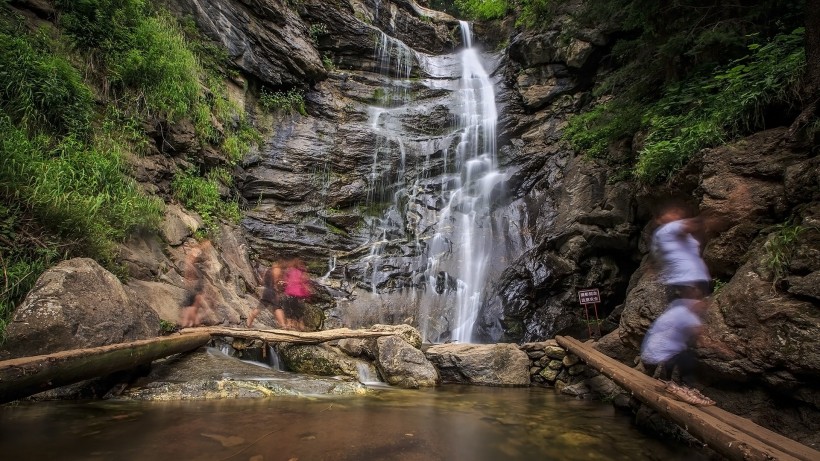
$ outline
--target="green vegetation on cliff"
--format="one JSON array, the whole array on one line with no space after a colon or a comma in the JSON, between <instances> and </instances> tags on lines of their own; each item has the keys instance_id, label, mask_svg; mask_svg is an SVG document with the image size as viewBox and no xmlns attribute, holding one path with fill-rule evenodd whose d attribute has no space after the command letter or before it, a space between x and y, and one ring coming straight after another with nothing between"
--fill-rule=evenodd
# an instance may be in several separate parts
<instances>
[{"instance_id":1,"label":"green vegetation on cliff","mask_svg":"<svg viewBox=\"0 0 820 461\"><path fill-rule=\"evenodd\" d=\"M220 70L227 57L215 47L197 41L197 31L146 0L56 0L57 23L40 23L36 28L5 2L0 3L0 203L0 333L16 304L20 302L44 269L61 259L76 256L92 257L114 272L121 273L115 261L118 245L136 228L156 228L162 217L163 199L145 192L130 175L129 158L145 154L153 141L145 134L147 123L173 123L187 119L194 125L199 143L219 149L225 156L223 167L204 167L200 159L188 158L189 163L200 166L180 172L172 184L173 194L187 206L201 213L208 227L215 228L216 218L238 220L238 202L227 199L233 180L225 168L237 163L262 137L248 121L244 110L229 100Z\"/></svg>"},{"instance_id":2,"label":"green vegetation on cliff","mask_svg":"<svg viewBox=\"0 0 820 461\"><path fill-rule=\"evenodd\" d=\"M650 183L666 180L701 149L715 146L752 131L791 121L796 115L802 102L799 90L806 63L804 47L804 1L778 0L767 2L744 1L727 3L699 0L684 3L637 0L599 0L579 3L566 0L518 0L511 2L506 14L517 14L517 25L534 31L552 29L560 31L559 39L568 42L580 30L605 32L611 42L592 87L593 100L584 112L570 119L564 138L576 149L592 157L615 162L642 182ZM455 5L465 17L480 20L496 19L497 0L456 0ZM609 158L610 145L625 140L637 154L636 158L615 160Z\"/></svg>"}]
</instances>

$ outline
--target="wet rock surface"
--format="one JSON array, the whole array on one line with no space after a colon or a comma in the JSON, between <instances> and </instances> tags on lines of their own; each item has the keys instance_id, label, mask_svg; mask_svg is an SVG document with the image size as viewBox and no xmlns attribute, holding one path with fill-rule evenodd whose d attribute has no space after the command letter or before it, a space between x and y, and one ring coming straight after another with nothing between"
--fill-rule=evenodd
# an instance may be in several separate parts
<instances>
[{"instance_id":1,"label":"wet rock surface","mask_svg":"<svg viewBox=\"0 0 820 461\"><path fill-rule=\"evenodd\" d=\"M297 11L286 0L252 0L239 3L219 0L187 1L167 2L172 10L183 16L192 17L204 33L227 49L230 59L242 70L275 87L285 85L300 85L305 81L316 81L322 79L326 73L316 49L312 45L307 26L299 20Z\"/></svg>"},{"instance_id":2,"label":"wet rock surface","mask_svg":"<svg viewBox=\"0 0 820 461\"><path fill-rule=\"evenodd\" d=\"M376 342L378 353L376 359L376 366L386 383L404 388L434 387L439 384L439 376L436 369L423 352L409 343L403 338L399 336L387 336L378 338Z\"/></svg>"},{"instance_id":3,"label":"wet rock surface","mask_svg":"<svg viewBox=\"0 0 820 461\"><path fill-rule=\"evenodd\" d=\"M193 400L247 398L265 398L281 395L309 396L314 395L360 395L366 392L364 386L352 379L336 379L302 375L274 370L265 366L232 358L213 348L203 348L194 352L177 356L155 363L150 374L131 385L115 398L130 400Z\"/></svg>"},{"instance_id":4,"label":"wet rock surface","mask_svg":"<svg viewBox=\"0 0 820 461\"><path fill-rule=\"evenodd\" d=\"M429 347L425 352L426 356L436 367L439 371L442 383L454 383L499 386L528 386L530 382L529 367L530 363L526 353L513 344L489 344L485 345L471 344L441 344Z\"/></svg>"}]
</instances>

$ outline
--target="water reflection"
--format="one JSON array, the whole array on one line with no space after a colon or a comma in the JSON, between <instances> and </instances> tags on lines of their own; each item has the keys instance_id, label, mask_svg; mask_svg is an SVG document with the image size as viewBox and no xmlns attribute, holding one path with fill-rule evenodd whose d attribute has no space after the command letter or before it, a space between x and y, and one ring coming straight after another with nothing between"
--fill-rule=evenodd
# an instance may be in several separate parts
<instances>
[{"instance_id":1,"label":"water reflection","mask_svg":"<svg viewBox=\"0 0 820 461\"><path fill-rule=\"evenodd\" d=\"M685 447L670 446L641 434L630 425L629 416L615 412L609 404L569 399L540 388L514 389L447 386L438 389L414 391L391 390L356 398L275 398L251 401L137 402L40 403L0 407L0 444L5 459L118 460L254 460L488 460L706 460L704 455Z\"/></svg>"}]
</instances>

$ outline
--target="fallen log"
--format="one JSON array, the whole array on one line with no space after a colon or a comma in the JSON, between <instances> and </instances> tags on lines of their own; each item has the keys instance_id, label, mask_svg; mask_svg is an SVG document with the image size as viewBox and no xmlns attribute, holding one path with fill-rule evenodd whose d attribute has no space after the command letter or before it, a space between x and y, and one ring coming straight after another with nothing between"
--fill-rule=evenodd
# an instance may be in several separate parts
<instances>
[{"instance_id":1,"label":"fallen log","mask_svg":"<svg viewBox=\"0 0 820 461\"><path fill-rule=\"evenodd\" d=\"M699 408L673 399L662 392L663 386L661 382L610 358L573 338L558 336L555 341L579 357L591 367L599 371L664 416L680 425L688 432L708 445L714 450L730 459L748 461L795 461L800 459L771 446L765 440L761 440L712 415L708 414ZM747 420L750 425L755 424Z\"/></svg>"},{"instance_id":2,"label":"fallen log","mask_svg":"<svg viewBox=\"0 0 820 461\"><path fill-rule=\"evenodd\" d=\"M820 452L810 447L758 425L748 424L749 420L734 414L715 406L710 406L701 408L702 411L724 421L740 430L766 442L773 447L791 455L801 460L808 461L820 460Z\"/></svg>"},{"instance_id":3,"label":"fallen log","mask_svg":"<svg viewBox=\"0 0 820 461\"><path fill-rule=\"evenodd\" d=\"M256 339L268 342L286 342L296 344L316 344L334 340L350 338L373 338L385 336L397 335L397 331L384 331L356 330L344 328L311 332L301 332L290 330L263 330L220 327L196 327L183 329L179 332L183 335L194 334L208 334L212 336L226 336L247 339Z\"/></svg>"},{"instance_id":4,"label":"fallen log","mask_svg":"<svg viewBox=\"0 0 820 461\"><path fill-rule=\"evenodd\" d=\"M195 349L207 343L211 338L208 333L198 333L169 336L92 348L80 349L29 357L18 358L0 362L0 403L8 402L54 388L132 368L166 356Z\"/></svg>"}]
</instances>

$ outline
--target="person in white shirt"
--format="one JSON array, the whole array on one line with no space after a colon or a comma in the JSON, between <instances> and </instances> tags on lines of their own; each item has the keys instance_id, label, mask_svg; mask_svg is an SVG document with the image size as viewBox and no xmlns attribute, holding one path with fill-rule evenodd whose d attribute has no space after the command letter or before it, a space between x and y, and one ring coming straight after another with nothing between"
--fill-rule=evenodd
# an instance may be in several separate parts
<instances>
[{"instance_id":1,"label":"person in white shirt","mask_svg":"<svg viewBox=\"0 0 820 461\"><path fill-rule=\"evenodd\" d=\"M694 376L697 363L697 359L694 353L690 348L702 333L702 324L701 317L707 308L707 302L703 300L681 298L672 301L667 309L650 327L644 339L641 349L641 360L650 375L654 375L656 368L662 363L663 367L660 379L667 381L671 380L674 367L678 368L681 381L686 385L691 387L694 383Z\"/></svg>"},{"instance_id":2,"label":"person in white shirt","mask_svg":"<svg viewBox=\"0 0 820 461\"><path fill-rule=\"evenodd\" d=\"M653 234L651 251L653 256L660 264L661 279L666 287L668 302L678 298L700 299L711 294L710 283L711 279L708 268L701 256L700 243L694 235L701 228L701 221L697 218L686 218L683 208L676 206L666 207L657 219L659 226Z\"/></svg>"}]
</instances>

